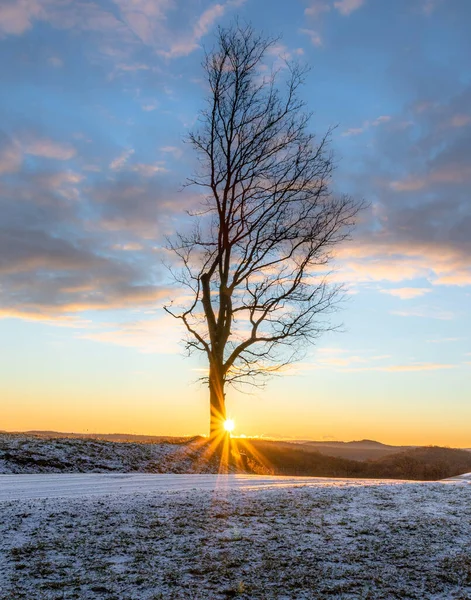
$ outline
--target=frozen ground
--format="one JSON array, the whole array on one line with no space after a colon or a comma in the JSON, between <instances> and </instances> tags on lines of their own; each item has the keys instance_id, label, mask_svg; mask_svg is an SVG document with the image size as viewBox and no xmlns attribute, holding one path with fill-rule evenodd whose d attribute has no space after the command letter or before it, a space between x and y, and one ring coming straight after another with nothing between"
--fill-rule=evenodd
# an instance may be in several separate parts
<instances>
[{"instance_id":1,"label":"frozen ground","mask_svg":"<svg viewBox=\"0 0 471 600\"><path fill-rule=\"evenodd\" d=\"M272 487L315 486L342 486L391 485L397 482L389 480L359 479L342 479L298 477L239 475L213 475L137 474L95 474L66 474L0 475L0 501L29 499L73 497L152 492L156 493L191 490L210 491L246 490Z\"/></svg>"},{"instance_id":2,"label":"frozen ground","mask_svg":"<svg viewBox=\"0 0 471 600\"><path fill-rule=\"evenodd\" d=\"M150 444L134 443L121 443L92 439L79 439L60 437L48 439L26 434L0 434L0 473L6 474L37 473L57 473L61 472L74 473L107 472L155 472L180 473L191 472L195 465L195 456L199 450L198 443L190 440L185 443L154 443ZM213 467L212 463L204 466L209 473Z\"/></svg>"},{"instance_id":3,"label":"frozen ground","mask_svg":"<svg viewBox=\"0 0 471 600\"><path fill-rule=\"evenodd\" d=\"M126 600L252 598L257 599L435 599L471 600L471 488L465 480L446 483L413 483L309 479L309 484L294 478L272 478L270 488L263 477L226 477L218 479L208 476L66 475L89 489L82 497L76 484L60 493L67 497L32 498L49 487L49 496L58 495L58 475L33 476L2 476L0 485L4 499L6 489L21 491L22 500L0 500L0 596L1 600L104 599ZM88 494L93 487L98 495Z\"/></svg>"}]
</instances>

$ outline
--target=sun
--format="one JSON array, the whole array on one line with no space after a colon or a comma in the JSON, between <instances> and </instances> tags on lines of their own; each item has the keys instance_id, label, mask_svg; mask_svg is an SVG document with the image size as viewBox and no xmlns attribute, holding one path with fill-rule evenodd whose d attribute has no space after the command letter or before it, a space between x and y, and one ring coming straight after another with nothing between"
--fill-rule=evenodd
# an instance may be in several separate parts
<instances>
[{"instance_id":1,"label":"sun","mask_svg":"<svg viewBox=\"0 0 471 600\"><path fill-rule=\"evenodd\" d=\"M225 419L223 426L224 426L224 430L229 433L233 431L235 427L235 422L231 419L227 419L226 421Z\"/></svg>"}]
</instances>

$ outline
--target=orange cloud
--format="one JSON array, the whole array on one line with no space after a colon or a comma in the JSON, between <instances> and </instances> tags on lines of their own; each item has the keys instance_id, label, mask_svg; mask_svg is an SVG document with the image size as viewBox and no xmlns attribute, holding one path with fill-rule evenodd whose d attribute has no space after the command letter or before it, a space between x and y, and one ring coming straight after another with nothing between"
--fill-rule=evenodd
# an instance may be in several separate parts
<instances>
[{"instance_id":1,"label":"orange cloud","mask_svg":"<svg viewBox=\"0 0 471 600\"><path fill-rule=\"evenodd\" d=\"M330 280L353 283L364 283L376 281L388 281L396 283L419 278L427 279L432 285L456 285L463 286L471 284L471 263L468 252L463 249L435 244L409 241L390 241L379 236L371 241L361 241L345 245L336 251L337 267Z\"/></svg>"}]
</instances>

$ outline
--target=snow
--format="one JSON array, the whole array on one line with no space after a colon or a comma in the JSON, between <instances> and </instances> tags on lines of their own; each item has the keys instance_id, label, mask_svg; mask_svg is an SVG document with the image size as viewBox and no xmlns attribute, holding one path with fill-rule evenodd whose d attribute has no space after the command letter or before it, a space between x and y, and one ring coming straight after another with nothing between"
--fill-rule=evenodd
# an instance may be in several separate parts
<instances>
[{"instance_id":1,"label":"snow","mask_svg":"<svg viewBox=\"0 0 471 600\"><path fill-rule=\"evenodd\" d=\"M466 600L471 598L471 491L466 478L457 481L426 483L244 476L176 475L133 474L79 474L3 475L0 479L0 600L107 599L125 600L254 598L259 599L377 599Z\"/></svg>"},{"instance_id":2,"label":"snow","mask_svg":"<svg viewBox=\"0 0 471 600\"><path fill-rule=\"evenodd\" d=\"M127 474L70 474L0 475L0 501L40 498L69 498L88 496L195 490L212 491L247 490L272 487L315 486L325 486L338 487L345 486L392 485L399 483L388 480L374 480L297 477L242 475L223 475Z\"/></svg>"},{"instance_id":3,"label":"snow","mask_svg":"<svg viewBox=\"0 0 471 600\"><path fill-rule=\"evenodd\" d=\"M220 599L228 598L284 600L364 599L471 600L471 473L441 482L422 482L243 475L216 475L217 464L200 464L198 442L141 444L0 434L0 600L48 600L71 599L95 600Z\"/></svg>"},{"instance_id":4,"label":"snow","mask_svg":"<svg viewBox=\"0 0 471 600\"><path fill-rule=\"evenodd\" d=\"M0 473L6 474L67 472L72 473L109 472L113 471L120 472L190 472L194 464L194 455L199 451L198 442L180 443L155 443L149 444L112 442L94 439L79 439L60 437L48 439L26 434L0 434ZM209 470L213 465L208 465Z\"/></svg>"},{"instance_id":5,"label":"snow","mask_svg":"<svg viewBox=\"0 0 471 600\"><path fill-rule=\"evenodd\" d=\"M458 476L446 479L445 481L455 482L470 483L471 483L471 473L467 473Z\"/></svg>"}]
</instances>

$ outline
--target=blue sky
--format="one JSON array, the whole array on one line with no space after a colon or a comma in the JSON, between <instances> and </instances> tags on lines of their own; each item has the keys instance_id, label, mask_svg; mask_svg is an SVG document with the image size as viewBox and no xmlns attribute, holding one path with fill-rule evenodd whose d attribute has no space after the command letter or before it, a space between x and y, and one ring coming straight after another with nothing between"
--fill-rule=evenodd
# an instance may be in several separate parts
<instances>
[{"instance_id":1,"label":"blue sky","mask_svg":"<svg viewBox=\"0 0 471 600\"><path fill-rule=\"evenodd\" d=\"M311 67L302 94L313 114L312 129L319 133L336 124L331 143L338 163L334 189L369 202L353 238L337 255L335 279L347 283L349 296L339 317L346 331L323 338L294 370L251 397L231 392L228 401L240 433L323 439L373 437L392 442L470 445L471 389L470 301L471 297L471 40L469 34L471 6L467 0L295 0L288 2L261 0L230 0L223 2L160 0L120 0L97 2L70 0L8 0L0 5L0 211L0 393L4 406L0 429L40 429L123 431L184 434L205 431L207 418L206 389L192 383L205 363L195 358L185 360L177 343L182 333L159 307L172 293L163 263L165 237L186 224L186 211L199 204L198 190L181 188L195 166L195 156L184 140L204 102L203 47L211 48L215 29L238 16L270 35L281 35L270 60L296 59Z\"/></svg>"}]
</instances>

